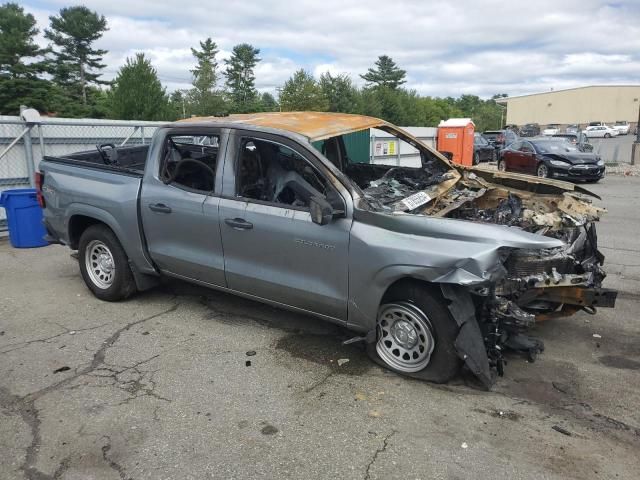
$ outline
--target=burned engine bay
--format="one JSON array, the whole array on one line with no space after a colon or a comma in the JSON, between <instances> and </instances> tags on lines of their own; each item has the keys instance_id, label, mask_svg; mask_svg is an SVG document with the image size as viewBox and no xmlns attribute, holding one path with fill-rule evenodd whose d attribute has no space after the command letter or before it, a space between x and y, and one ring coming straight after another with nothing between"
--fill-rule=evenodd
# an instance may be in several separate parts
<instances>
[{"instance_id":1,"label":"burned engine bay","mask_svg":"<svg viewBox=\"0 0 640 480\"><path fill-rule=\"evenodd\" d=\"M536 250L509 248L501 258L501 266L488 284L469 288L484 341L488 360L493 374L503 375L505 362L503 351L512 350L525 354L531 362L544 348L543 342L525 333L537 322L570 315L582 310L594 315L597 307L614 307L617 291L602 288L602 282L606 275L602 267L604 258L598 249L595 223L606 210L593 205L588 192L578 186L520 175L449 165L437 159L425 161L422 168L394 167L378 165L350 165L347 173L359 186L371 210L392 215L420 215L508 226L565 242L563 246Z\"/></svg>"}]
</instances>

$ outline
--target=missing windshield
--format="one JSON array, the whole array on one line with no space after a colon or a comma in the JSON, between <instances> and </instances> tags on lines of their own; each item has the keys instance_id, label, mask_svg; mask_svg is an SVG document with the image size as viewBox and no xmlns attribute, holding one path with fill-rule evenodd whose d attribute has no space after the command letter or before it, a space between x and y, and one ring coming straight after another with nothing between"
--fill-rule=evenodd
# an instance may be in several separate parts
<instances>
[{"instance_id":1,"label":"missing windshield","mask_svg":"<svg viewBox=\"0 0 640 480\"><path fill-rule=\"evenodd\" d=\"M412 211L428 203L432 198L427 189L449 178L450 167L433 153L411 138L394 129L365 129L364 130L315 142L313 146L346 175L361 189L364 197L373 209L388 211Z\"/></svg>"}]
</instances>

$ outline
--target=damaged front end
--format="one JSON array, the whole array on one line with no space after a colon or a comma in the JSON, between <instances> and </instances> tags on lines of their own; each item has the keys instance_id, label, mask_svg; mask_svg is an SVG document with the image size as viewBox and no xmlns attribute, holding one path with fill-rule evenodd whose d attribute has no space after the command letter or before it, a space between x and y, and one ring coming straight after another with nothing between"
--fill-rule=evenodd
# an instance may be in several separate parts
<instances>
[{"instance_id":1,"label":"damaged front end","mask_svg":"<svg viewBox=\"0 0 640 480\"><path fill-rule=\"evenodd\" d=\"M581 310L594 314L597 307L614 307L617 292L601 286L606 274L602 267L605 258L598 249L595 223L605 210L593 205L586 190L563 182L541 180L534 177L530 181L524 176L456 167L452 169L443 168L441 162L425 162L422 169L391 167L380 177L371 181L361 190L370 207L380 212L401 215L407 214L463 220L483 224L502 225L560 241L552 248L500 248L499 260L492 267L484 265L488 272L486 279L472 278L462 266L437 279L461 328L456 348L469 367L488 388L496 376L503 374L505 362L503 353L507 350L522 352L532 362L544 348L543 342L528 335L527 331L537 322L573 314ZM474 315L484 343L484 352L478 352L476 324L464 320L470 315Z\"/></svg>"}]
</instances>

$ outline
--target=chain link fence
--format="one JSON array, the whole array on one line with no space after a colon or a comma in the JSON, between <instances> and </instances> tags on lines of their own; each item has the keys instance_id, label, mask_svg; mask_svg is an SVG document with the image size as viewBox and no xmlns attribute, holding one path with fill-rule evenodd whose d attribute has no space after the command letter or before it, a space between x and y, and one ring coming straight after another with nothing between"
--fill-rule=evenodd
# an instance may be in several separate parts
<instances>
[{"instance_id":1,"label":"chain link fence","mask_svg":"<svg viewBox=\"0 0 640 480\"><path fill-rule=\"evenodd\" d=\"M35 110L27 109L19 116L0 116L0 192L8 189L27 188L34 188L34 173L44 155L59 156L85 150L94 150L98 144L112 144L116 146L127 145L131 146L148 144L157 127L167 122L122 121L81 119L41 118ZM0 233L7 229L5 210L0 208Z\"/></svg>"}]
</instances>

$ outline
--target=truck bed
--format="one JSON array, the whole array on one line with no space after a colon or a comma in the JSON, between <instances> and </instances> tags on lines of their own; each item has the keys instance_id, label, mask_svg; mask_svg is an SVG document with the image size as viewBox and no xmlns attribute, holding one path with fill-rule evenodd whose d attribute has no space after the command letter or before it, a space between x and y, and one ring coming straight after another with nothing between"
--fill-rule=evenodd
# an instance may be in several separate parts
<instances>
[{"instance_id":1,"label":"truck bed","mask_svg":"<svg viewBox=\"0 0 640 480\"><path fill-rule=\"evenodd\" d=\"M135 174L142 175L144 171L148 153L149 145L142 145L140 146L135 146L108 148L103 148L104 155L107 157L106 160L98 149L78 152L69 154L62 156L45 156L43 160L61 163L74 164L78 166L124 172L131 174Z\"/></svg>"}]
</instances>

